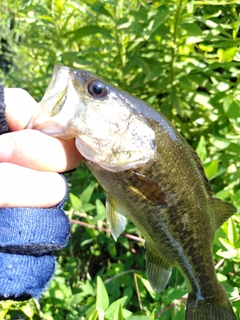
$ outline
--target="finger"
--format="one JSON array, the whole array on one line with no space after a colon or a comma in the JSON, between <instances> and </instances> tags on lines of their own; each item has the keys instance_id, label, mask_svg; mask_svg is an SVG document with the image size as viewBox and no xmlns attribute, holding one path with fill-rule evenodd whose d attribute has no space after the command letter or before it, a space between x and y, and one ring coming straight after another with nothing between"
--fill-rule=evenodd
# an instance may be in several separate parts
<instances>
[{"instance_id":1,"label":"finger","mask_svg":"<svg viewBox=\"0 0 240 320\"><path fill-rule=\"evenodd\" d=\"M6 109L6 115L8 123L9 129L11 131L15 131L20 130L25 128L33 115L40 109L37 103L33 98L26 90L18 88L5 88L4 90Z\"/></svg>"},{"instance_id":2,"label":"finger","mask_svg":"<svg viewBox=\"0 0 240 320\"><path fill-rule=\"evenodd\" d=\"M59 172L63 172L77 167L82 162L82 157L76 148L75 144L75 140L60 140L46 135L38 131L27 129L25 130L8 133L0 136L0 162L9 162L36 170Z\"/></svg>"},{"instance_id":3,"label":"finger","mask_svg":"<svg viewBox=\"0 0 240 320\"><path fill-rule=\"evenodd\" d=\"M1 178L0 191L0 207L51 207L59 203L64 197L66 193L66 187L64 179L59 174L51 172L41 172L19 166L9 163L0 163L0 174Z\"/></svg>"}]
</instances>

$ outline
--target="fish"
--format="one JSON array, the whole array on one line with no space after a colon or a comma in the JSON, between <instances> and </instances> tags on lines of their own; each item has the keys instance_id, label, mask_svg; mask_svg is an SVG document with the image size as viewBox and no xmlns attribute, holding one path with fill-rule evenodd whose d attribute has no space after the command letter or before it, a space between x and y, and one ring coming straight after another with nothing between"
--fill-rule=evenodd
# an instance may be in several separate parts
<instances>
[{"instance_id":1,"label":"fish","mask_svg":"<svg viewBox=\"0 0 240 320\"><path fill-rule=\"evenodd\" d=\"M225 291L219 282L216 275L212 251L215 231L230 217L237 211L234 206L215 197L200 160L195 152L171 123L166 118L143 101L109 83L91 72L60 65L56 65L48 87L40 103L40 111L32 117L28 127L60 139L75 139L76 146L87 165L106 192L106 216L115 241L125 228L128 218L133 222L146 241L146 272L152 288L157 292L162 292L166 287L174 266L180 270L188 286L188 296L185 315L185 320L205 320L236 319L232 307Z\"/></svg>"}]
</instances>

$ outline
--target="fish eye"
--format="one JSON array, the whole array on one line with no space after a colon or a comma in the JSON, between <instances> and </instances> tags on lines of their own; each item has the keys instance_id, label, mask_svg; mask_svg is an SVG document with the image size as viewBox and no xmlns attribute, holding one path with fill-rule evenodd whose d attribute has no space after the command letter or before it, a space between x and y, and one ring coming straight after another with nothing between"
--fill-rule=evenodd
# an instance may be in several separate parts
<instances>
[{"instance_id":1,"label":"fish eye","mask_svg":"<svg viewBox=\"0 0 240 320\"><path fill-rule=\"evenodd\" d=\"M88 92L94 97L98 97L103 98L107 96L108 92L108 88L106 84L105 83L98 80L93 80L88 86Z\"/></svg>"}]
</instances>

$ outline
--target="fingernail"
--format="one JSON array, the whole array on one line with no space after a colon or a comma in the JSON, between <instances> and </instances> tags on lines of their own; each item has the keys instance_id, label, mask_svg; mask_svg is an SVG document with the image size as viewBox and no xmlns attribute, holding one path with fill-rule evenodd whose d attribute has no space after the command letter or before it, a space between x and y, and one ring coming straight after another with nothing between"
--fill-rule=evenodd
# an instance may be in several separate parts
<instances>
[{"instance_id":1,"label":"fingernail","mask_svg":"<svg viewBox=\"0 0 240 320\"><path fill-rule=\"evenodd\" d=\"M8 134L3 134L5 135L0 136L0 162L7 161L9 161L11 159L14 147L14 143L13 140L8 137Z\"/></svg>"}]
</instances>

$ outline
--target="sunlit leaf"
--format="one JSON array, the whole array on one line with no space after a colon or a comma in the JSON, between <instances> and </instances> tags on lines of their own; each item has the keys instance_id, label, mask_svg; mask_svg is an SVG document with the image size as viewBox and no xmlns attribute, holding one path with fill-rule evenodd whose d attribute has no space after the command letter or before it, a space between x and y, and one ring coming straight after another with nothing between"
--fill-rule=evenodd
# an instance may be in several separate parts
<instances>
[{"instance_id":1,"label":"sunlit leaf","mask_svg":"<svg viewBox=\"0 0 240 320\"><path fill-rule=\"evenodd\" d=\"M229 241L233 244L236 244L238 242L239 238L239 234L238 234L236 226L234 222L233 218L230 218L228 221L228 237Z\"/></svg>"},{"instance_id":2,"label":"sunlit leaf","mask_svg":"<svg viewBox=\"0 0 240 320\"><path fill-rule=\"evenodd\" d=\"M122 316L122 309L125 304L126 300L127 302L127 298L126 296L124 297L119 299L115 301L110 305L106 311L106 318L110 320L110 319L114 319L112 318L118 315L121 316ZM121 307L121 311L120 309Z\"/></svg>"},{"instance_id":3,"label":"sunlit leaf","mask_svg":"<svg viewBox=\"0 0 240 320\"><path fill-rule=\"evenodd\" d=\"M204 164L204 170L209 180L211 180L216 177L218 170L219 164L219 160L211 160L213 161Z\"/></svg>"},{"instance_id":4,"label":"sunlit leaf","mask_svg":"<svg viewBox=\"0 0 240 320\"><path fill-rule=\"evenodd\" d=\"M238 47L232 47L224 50L220 48L217 52L220 62L225 62L232 61L235 55L237 50L238 50Z\"/></svg>"},{"instance_id":5,"label":"sunlit leaf","mask_svg":"<svg viewBox=\"0 0 240 320\"><path fill-rule=\"evenodd\" d=\"M108 308L109 304L109 299L107 291L105 286L101 278L101 277L98 276L97 279L97 288L96 305L96 309L104 315L104 311Z\"/></svg>"},{"instance_id":6,"label":"sunlit leaf","mask_svg":"<svg viewBox=\"0 0 240 320\"><path fill-rule=\"evenodd\" d=\"M207 156L206 144L206 140L205 140L204 136L201 136L197 147L196 150L197 153L199 157L202 162L205 161L205 160Z\"/></svg>"},{"instance_id":7,"label":"sunlit leaf","mask_svg":"<svg viewBox=\"0 0 240 320\"><path fill-rule=\"evenodd\" d=\"M86 189L84 189L80 196L82 203L85 204L89 203L90 200L92 196L94 189L96 186L96 182L92 181L88 186Z\"/></svg>"},{"instance_id":8,"label":"sunlit leaf","mask_svg":"<svg viewBox=\"0 0 240 320\"><path fill-rule=\"evenodd\" d=\"M228 240L223 238L219 238L219 240L228 251L234 251L235 249L234 244L233 244Z\"/></svg>"},{"instance_id":9,"label":"sunlit leaf","mask_svg":"<svg viewBox=\"0 0 240 320\"><path fill-rule=\"evenodd\" d=\"M25 303L25 304L21 306L21 310L25 313L24 314L30 318L32 318L35 312L34 308L33 307L30 303Z\"/></svg>"},{"instance_id":10,"label":"sunlit leaf","mask_svg":"<svg viewBox=\"0 0 240 320\"><path fill-rule=\"evenodd\" d=\"M69 193L69 196L71 204L75 211L76 210L81 210L82 206L82 202L79 197L78 197L72 193Z\"/></svg>"},{"instance_id":11,"label":"sunlit leaf","mask_svg":"<svg viewBox=\"0 0 240 320\"><path fill-rule=\"evenodd\" d=\"M114 313L114 315L113 320L124 320L123 315L122 308L121 304L118 304Z\"/></svg>"},{"instance_id":12,"label":"sunlit leaf","mask_svg":"<svg viewBox=\"0 0 240 320\"><path fill-rule=\"evenodd\" d=\"M111 38L111 33L109 29L105 28L95 25L88 25L75 30L65 35L65 36L69 38L69 42L78 41L82 38L87 36L91 37L93 35L103 35L106 37Z\"/></svg>"},{"instance_id":13,"label":"sunlit leaf","mask_svg":"<svg viewBox=\"0 0 240 320\"><path fill-rule=\"evenodd\" d=\"M151 286L148 280L143 278L141 278L141 281L144 285L148 292L152 297L154 299L160 295L154 291Z\"/></svg>"},{"instance_id":14,"label":"sunlit leaf","mask_svg":"<svg viewBox=\"0 0 240 320\"><path fill-rule=\"evenodd\" d=\"M139 320L137 319L142 320L152 320L152 317L151 316L137 315L133 315L129 316L126 320Z\"/></svg>"},{"instance_id":15,"label":"sunlit leaf","mask_svg":"<svg viewBox=\"0 0 240 320\"><path fill-rule=\"evenodd\" d=\"M238 256L239 258L239 252L237 250L229 251L220 251L220 250L216 252L217 254L218 255L226 259L232 259Z\"/></svg>"}]
</instances>

